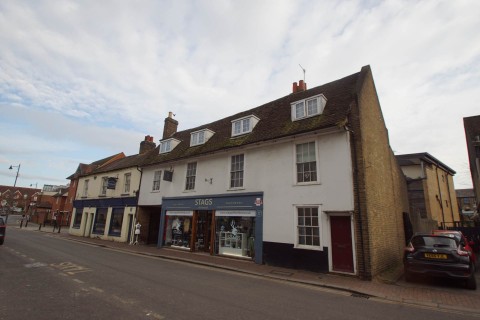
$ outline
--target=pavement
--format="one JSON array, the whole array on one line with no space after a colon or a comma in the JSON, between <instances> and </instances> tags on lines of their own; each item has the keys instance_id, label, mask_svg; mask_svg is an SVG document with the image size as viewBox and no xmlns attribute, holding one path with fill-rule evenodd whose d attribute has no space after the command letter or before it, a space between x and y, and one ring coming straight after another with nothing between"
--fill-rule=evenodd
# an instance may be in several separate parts
<instances>
[{"instance_id":1,"label":"pavement","mask_svg":"<svg viewBox=\"0 0 480 320\"><path fill-rule=\"evenodd\" d=\"M8 226L19 230L48 233L53 236L57 236L67 240L80 242L132 253L179 261L246 274L254 276L330 289L355 297L386 302L403 304L443 311L467 314L471 316L480 317L480 290L467 290L462 286L455 283L449 283L445 281L419 281L406 283L403 278L403 269L402 265L387 271L376 277L371 281L364 281L352 276L339 275L328 273L317 273L300 270L290 269L266 265L259 265L249 260L212 256L205 253L193 253L174 249L145 245L132 245L125 243L69 235L69 227L62 227L60 231L53 232L53 226L46 226L39 229L39 225L29 222L28 227ZM477 274L477 282L480 287L480 270Z\"/></svg>"}]
</instances>

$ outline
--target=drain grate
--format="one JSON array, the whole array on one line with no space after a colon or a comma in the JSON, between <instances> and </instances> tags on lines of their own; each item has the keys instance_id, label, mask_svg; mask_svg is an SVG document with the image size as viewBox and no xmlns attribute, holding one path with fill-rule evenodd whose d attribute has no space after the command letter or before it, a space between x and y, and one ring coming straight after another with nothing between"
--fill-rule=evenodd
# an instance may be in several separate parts
<instances>
[{"instance_id":1,"label":"drain grate","mask_svg":"<svg viewBox=\"0 0 480 320\"><path fill-rule=\"evenodd\" d=\"M357 298L369 299L370 297L369 295L358 293L352 293L351 296Z\"/></svg>"}]
</instances>

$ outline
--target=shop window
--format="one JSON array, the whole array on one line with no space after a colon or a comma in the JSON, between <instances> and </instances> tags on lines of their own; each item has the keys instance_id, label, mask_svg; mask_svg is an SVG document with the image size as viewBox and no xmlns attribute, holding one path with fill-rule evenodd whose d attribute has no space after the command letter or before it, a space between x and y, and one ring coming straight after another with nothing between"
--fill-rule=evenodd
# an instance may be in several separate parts
<instances>
[{"instance_id":1,"label":"shop window","mask_svg":"<svg viewBox=\"0 0 480 320\"><path fill-rule=\"evenodd\" d=\"M219 216L216 214L216 241L215 250L216 254L233 256L254 258L255 254L254 249L255 212L252 214L245 216ZM218 212L216 213L221 214L222 213Z\"/></svg>"},{"instance_id":2,"label":"shop window","mask_svg":"<svg viewBox=\"0 0 480 320\"><path fill-rule=\"evenodd\" d=\"M296 220L297 224L296 231L296 247L303 248L320 248L320 236L319 215L319 211L318 207L297 207L297 215Z\"/></svg>"},{"instance_id":3,"label":"shop window","mask_svg":"<svg viewBox=\"0 0 480 320\"><path fill-rule=\"evenodd\" d=\"M124 213L124 208L113 208L110 222L109 235L116 236L120 236L121 234L122 225L123 221Z\"/></svg>"},{"instance_id":4,"label":"shop window","mask_svg":"<svg viewBox=\"0 0 480 320\"><path fill-rule=\"evenodd\" d=\"M165 245L168 246L185 249L190 249L190 245L192 222L192 214L194 213L189 213L189 215L167 215Z\"/></svg>"},{"instance_id":5,"label":"shop window","mask_svg":"<svg viewBox=\"0 0 480 320\"><path fill-rule=\"evenodd\" d=\"M195 188L196 171L197 163L195 162L191 163L188 163L187 168L186 182L185 189L188 190L194 190Z\"/></svg>"},{"instance_id":6,"label":"shop window","mask_svg":"<svg viewBox=\"0 0 480 320\"><path fill-rule=\"evenodd\" d=\"M310 143L296 144L296 161L297 183L313 182L317 181L317 170L316 159L315 142L308 142Z\"/></svg>"},{"instance_id":7,"label":"shop window","mask_svg":"<svg viewBox=\"0 0 480 320\"><path fill-rule=\"evenodd\" d=\"M82 211L76 211L72 227L78 229L80 228L82 217Z\"/></svg>"},{"instance_id":8,"label":"shop window","mask_svg":"<svg viewBox=\"0 0 480 320\"><path fill-rule=\"evenodd\" d=\"M108 208L99 208L96 213L92 233L97 234L101 234L103 235L105 231L106 218L107 216Z\"/></svg>"},{"instance_id":9,"label":"shop window","mask_svg":"<svg viewBox=\"0 0 480 320\"><path fill-rule=\"evenodd\" d=\"M241 188L243 187L244 177L244 156L245 155L241 154L240 155L236 155L231 157L231 164L230 183L230 187L231 189L236 188Z\"/></svg>"}]
</instances>

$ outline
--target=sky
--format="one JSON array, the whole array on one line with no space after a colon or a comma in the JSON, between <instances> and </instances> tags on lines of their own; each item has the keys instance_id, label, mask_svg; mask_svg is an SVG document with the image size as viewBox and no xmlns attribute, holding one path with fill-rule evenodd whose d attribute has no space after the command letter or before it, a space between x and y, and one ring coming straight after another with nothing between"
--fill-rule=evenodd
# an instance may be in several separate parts
<instances>
[{"instance_id":1,"label":"sky","mask_svg":"<svg viewBox=\"0 0 480 320\"><path fill-rule=\"evenodd\" d=\"M1 0L0 5L0 185L13 185L18 171L17 186L42 188L44 184L65 185L80 163L89 163L123 151L128 156L138 153L140 142L149 134L157 144L163 132L164 119L171 110L179 124L178 131L193 128L266 103L291 93L292 83L304 78L309 88L333 81L357 72L365 65L371 66L392 149L397 154L427 152L456 171L454 181L456 189L472 187L463 123L463 117L479 115L480 71L480 0L419 1L332 1L251 0L157 1L87 1Z\"/></svg>"}]
</instances>

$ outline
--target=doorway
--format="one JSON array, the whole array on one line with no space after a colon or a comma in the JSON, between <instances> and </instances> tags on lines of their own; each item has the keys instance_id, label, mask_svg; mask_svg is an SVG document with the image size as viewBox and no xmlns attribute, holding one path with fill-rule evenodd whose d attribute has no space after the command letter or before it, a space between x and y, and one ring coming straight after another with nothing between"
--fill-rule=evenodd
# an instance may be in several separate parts
<instances>
[{"instance_id":1,"label":"doorway","mask_svg":"<svg viewBox=\"0 0 480 320\"><path fill-rule=\"evenodd\" d=\"M195 214L195 235L193 239L194 243L192 247L195 251L206 252L210 252L213 250L212 243L212 226L213 212L209 210L203 210L201 211L197 211L193 214Z\"/></svg>"},{"instance_id":2,"label":"doorway","mask_svg":"<svg viewBox=\"0 0 480 320\"><path fill-rule=\"evenodd\" d=\"M340 272L354 273L353 249L352 245L351 218L350 216L330 216L332 251L332 270Z\"/></svg>"}]
</instances>

